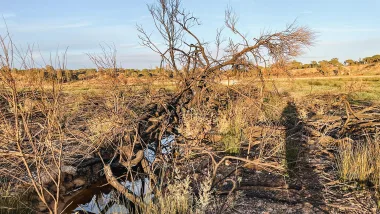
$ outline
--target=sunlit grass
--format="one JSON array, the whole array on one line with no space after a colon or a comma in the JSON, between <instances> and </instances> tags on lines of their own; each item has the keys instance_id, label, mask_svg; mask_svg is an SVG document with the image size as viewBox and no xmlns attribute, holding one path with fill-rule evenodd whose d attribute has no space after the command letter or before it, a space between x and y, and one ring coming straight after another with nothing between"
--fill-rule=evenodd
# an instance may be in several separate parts
<instances>
[{"instance_id":1,"label":"sunlit grass","mask_svg":"<svg viewBox=\"0 0 380 214\"><path fill-rule=\"evenodd\" d=\"M348 181L357 181L361 183L367 182L371 182L378 191L380 188L380 159L379 155L380 149L380 143L379 138L376 134L375 138L371 138L368 136L365 141L361 142L355 142L355 144L348 142L344 142L339 148L339 153L337 161L338 168L341 179Z\"/></svg>"},{"instance_id":2,"label":"sunlit grass","mask_svg":"<svg viewBox=\"0 0 380 214\"><path fill-rule=\"evenodd\" d=\"M380 101L380 77L368 78L362 77L364 78L345 78L323 79L290 79L286 81L282 80L275 81L275 85L277 89L281 92L286 92L295 97L302 97L310 95L333 94L342 94L340 93L348 94L356 100L371 101ZM268 85L270 90L274 89L273 85Z\"/></svg>"},{"instance_id":3,"label":"sunlit grass","mask_svg":"<svg viewBox=\"0 0 380 214\"><path fill-rule=\"evenodd\" d=\"M15 193L13 188L9 185L4 185L5 183L4 181L0 181L0 213L3 214L11 214L24 213L33 213L33 210L29 208L29 199L30 201L29 195L25 193L26 194Z\"/></svg>"}]
</instances>

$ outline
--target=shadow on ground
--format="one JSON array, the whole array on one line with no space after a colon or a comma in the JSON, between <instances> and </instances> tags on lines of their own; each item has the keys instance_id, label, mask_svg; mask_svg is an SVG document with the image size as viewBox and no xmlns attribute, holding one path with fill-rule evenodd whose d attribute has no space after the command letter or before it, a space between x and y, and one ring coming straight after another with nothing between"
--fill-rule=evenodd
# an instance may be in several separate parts
<instances>
[{"instance_id":1,"label":"shadow on ground","mask_svg":"<svg viewBox=\"0 0 380 214\"><path fill-rule=\"evenodd\" d=\"M323 186L320 182L320 179L318 175L314 170L310 160L314 159L311 156L313 155L308 144L308 137L309 135L304 128L304 121L300 120L296 104L293 102L289 102L282 113L281 120L282 118L282 125L286 128L285 135L285 154L289 189L295 189L303 200L319 210L319 211L327 213L325 204L323 198Z\"/></svg>"}]
</instances>

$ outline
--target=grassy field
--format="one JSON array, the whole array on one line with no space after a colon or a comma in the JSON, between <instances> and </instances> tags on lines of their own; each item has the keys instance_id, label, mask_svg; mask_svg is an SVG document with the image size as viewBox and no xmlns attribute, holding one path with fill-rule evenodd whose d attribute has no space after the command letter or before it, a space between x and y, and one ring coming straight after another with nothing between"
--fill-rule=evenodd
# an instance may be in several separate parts
<instances>
[{"instance_id":1,"label":"grassy field","mask_svg":"<svg viewBox=\"0 0 380 214\"><path fill-rule=\"evenodd\" d=\"M351 99L366 101L375 101L375 102L380 100L380 77L365 77L361 77L339 78L340 77L335 78L307 79L294 79L274 81L275 86L277 87L280 92L288 92L291 96L296 97L301 97L309 95L334 94L345 94L350 95ZM273 90L273 84L272 87Z\"/></svg>"}]
</instances>

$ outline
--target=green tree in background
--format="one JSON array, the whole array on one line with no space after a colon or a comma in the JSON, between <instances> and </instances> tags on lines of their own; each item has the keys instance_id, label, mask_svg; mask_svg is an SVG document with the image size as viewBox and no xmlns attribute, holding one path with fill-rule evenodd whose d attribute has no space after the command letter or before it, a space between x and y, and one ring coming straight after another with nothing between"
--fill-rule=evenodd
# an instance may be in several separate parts
<instances>
[{"instance_id":1,"label":"green tree in background","mask_svg":"<svg viewBox=\"0 0 380 214\"><path fill-rule=\"evenodd\" d=\"M344 64L348 66L351 66L357 64L358 62L351 59L348 59L344 61Z\"/></svg>"},{"instance_id":2,"label":"green tree in background","mask_svg":"<svg viewBox=\"0 0 380 214\"><path fill-rule=\"evenodd\" d=\"M311 61L311 67L314 68L318 67L318 62L316 61Z\"/></svg>"},{"instance_id":3,"label":"green tree in background","mask_svg":"<svg viewBox=\"0 0 380 214\"><path fill-rule=\"evenodd\" d=\"M303 64L302 63L295 60L292 60L294 61L290 62L289 68L292 69L299 69L303 68Z\"/></svg>"},{"instance_id":4,"label":"green tree in background","mask_svg":"<svg viewBox=\"0 0 380 214\"><path fill-rule=\"evenodd\" d=\"M339 59L337 58L333 58L328 62L332 65L337 66L343 66L343 64L339 62Z\"/></svg>"}]
</instances>

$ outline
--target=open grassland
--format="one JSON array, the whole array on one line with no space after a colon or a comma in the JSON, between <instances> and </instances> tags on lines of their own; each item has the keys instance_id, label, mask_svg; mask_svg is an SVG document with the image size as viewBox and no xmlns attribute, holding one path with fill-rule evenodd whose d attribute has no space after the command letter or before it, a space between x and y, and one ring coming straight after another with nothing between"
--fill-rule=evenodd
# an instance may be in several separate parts
<instances>
[{"instance_id":1,"label":"open grassland","mask_svg":"<svg viewBox=\"0 0 380 214\"><path fill-rule=\"evenodd\" d=\"M339 78L341 77L314 79L312 78L308 79L304 78L300 79L295 78L286 80L274 80L274 84L267 84L273 90L277 88L279 92L288 92L291 96L296 97L302 97L310 95L335 94L340 94L344 93L351 96L349 97L354 100L369 101L380 101L380 77L369 77L362 76L358 77L349 77Z\"/></svg>"},{"instance_id":2,"label":"open grassland","mask_svg":"<svg viewBox=\"0 0 380 214\"><path fill-rule=\"evenodd\" d=\"M337 76L325 77L321 76L303 77L296 76L294 77L287 77L267 79L265 85L267 91L277 91L280 93L288 93L293 97L302 97L311 95L336 94L348 94L352 100L365 101L373 101L375 102L380 100L380 76ZM96 95L97 94L101 94L105 88L116 87L122 90L147 90L156 91L160 90L175 91L177 86L176 80L170 79L165 80L152 78L140 79L131 79L128 81L122 82L118 81L114 85L110 84L109 80L100 78L96 78L90 80L76 81L62 84L62 88L63 92L71 94L79 94L83 93ZM236 85L260 84L260 80L252 78L241 79L240 77L236 79L222 80L219 82L226 87ZM215 83L219 83L218 79Z\"/></svg>"}]
</instances>

